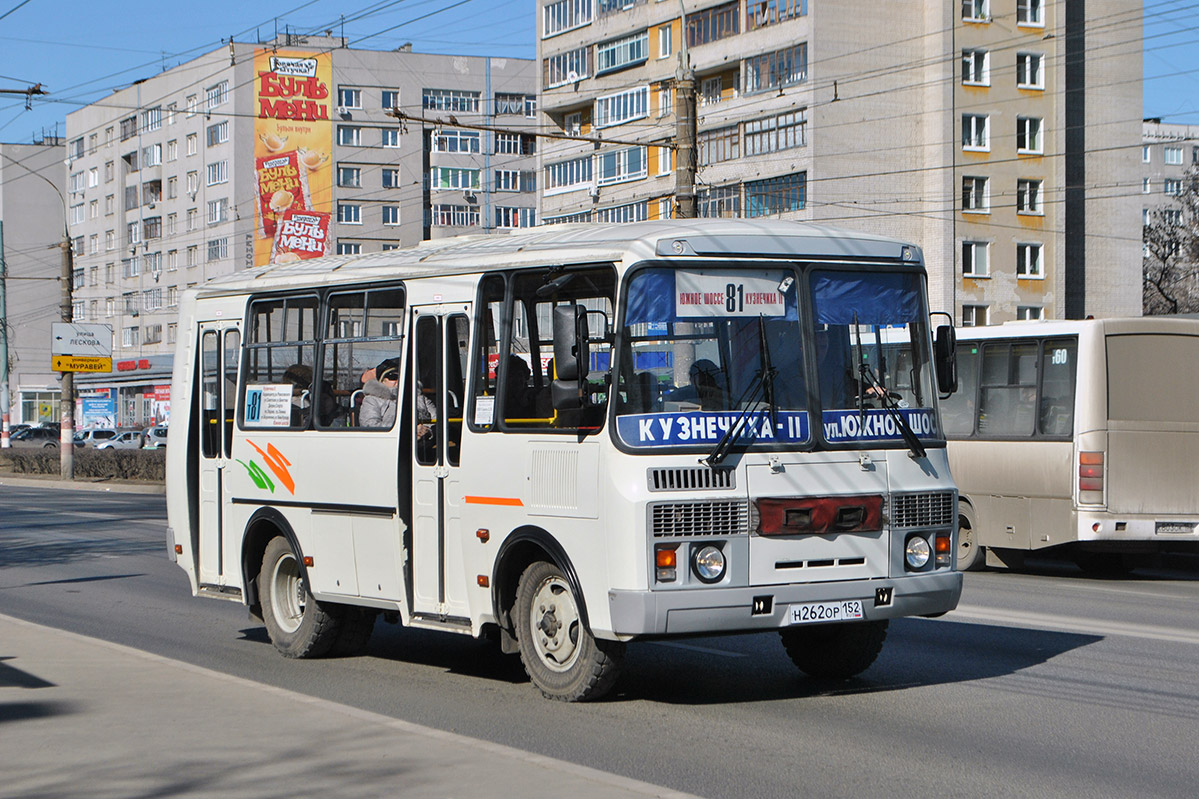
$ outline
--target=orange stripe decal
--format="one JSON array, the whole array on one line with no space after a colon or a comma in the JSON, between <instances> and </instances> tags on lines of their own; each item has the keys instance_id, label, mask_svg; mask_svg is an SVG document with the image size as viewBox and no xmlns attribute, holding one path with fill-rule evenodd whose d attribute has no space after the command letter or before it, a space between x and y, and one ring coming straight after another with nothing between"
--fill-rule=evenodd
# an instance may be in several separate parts
<instances>
[{"instance_id":1,"label":"orange stripe decal","mask_svg":"<svg viewBox=\"0 0 1199 799\"><path fill-rule=\"evenodd\" d=\"M470 496L464 496L464 501L468 504L476 504L506 506L523 506L523 502L518 498L494 497Z\"/></svg>"}]
</instances>

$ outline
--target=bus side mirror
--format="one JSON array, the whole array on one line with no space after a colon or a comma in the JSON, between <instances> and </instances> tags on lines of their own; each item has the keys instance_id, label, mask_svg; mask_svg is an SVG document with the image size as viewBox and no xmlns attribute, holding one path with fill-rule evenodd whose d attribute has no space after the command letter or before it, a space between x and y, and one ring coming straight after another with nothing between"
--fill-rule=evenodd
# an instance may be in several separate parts
<instances>
[{"instance_id":1,"label":"bus side mirror","mask_svg":"<svg viewBox=\"0 0 1199 799\"><path fill-rule=\"evenodd\" d=\"M551 391L554 409L562 410L582 407L584 403L583 385L589 372L589 356L587 312L582 305L573 304L555 306L553 310L553 341L555 376Z\"/></svg>"},{"instance_id":2,"label":"bus side mirror","mask_svg":"<svg viewBox=\"0 0 1199 799\"><path fill-rule=\"evenodd\" d=\"M956 350L956 332L952 325L937 326L935 344L935 362L938 390L945 395L950 395L958 389L958 380Z\"/></svg>"}]
</instances>

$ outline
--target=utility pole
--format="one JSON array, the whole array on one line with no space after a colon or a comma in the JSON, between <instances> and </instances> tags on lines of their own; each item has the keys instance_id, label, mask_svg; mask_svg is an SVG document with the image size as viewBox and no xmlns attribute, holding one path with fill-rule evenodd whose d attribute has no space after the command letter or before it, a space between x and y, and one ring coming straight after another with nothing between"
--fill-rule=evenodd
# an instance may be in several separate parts
<instances>
[{"instance_id":1,"label":"utility pole","mask_svg":"<svg viewBox=\"0 0 1199 799\"><path fill-rule=\"evenodd\" d=\"M62 479L70 481L74 479L74 408L75 400L72 371L63 371L61 378L60 421L60 469ZM73 322L73 264L71 240L64 221L64 230L62 242L61 303L60 309L62 322Z\"/></svg>"},{"instance_id":2,"label":"utility pole","mask_svg":"<svg viewBox=\"0 0 1199 799\"><path fill-rule=\"evenodd\" d=\"M676 143L675 186L676 218L697 218L695 179L695 149L697 132L695 78L687 49L687 22L684 8L682 16L682 40L675 83L676 91Z\"/></svg>"},{"instance_id":3,"label":"utility pole","mask_svg":"<svg viewBox=\"0 0 1199 799\"><path fill-rule=\"evenodd\" d=\"M4 251L3 221L0 219L0 449L10 448L10 404L9 381L9 351L7 330L8 320L6 305L6 286L7 270Z\"/></svg>"}]
</instances>

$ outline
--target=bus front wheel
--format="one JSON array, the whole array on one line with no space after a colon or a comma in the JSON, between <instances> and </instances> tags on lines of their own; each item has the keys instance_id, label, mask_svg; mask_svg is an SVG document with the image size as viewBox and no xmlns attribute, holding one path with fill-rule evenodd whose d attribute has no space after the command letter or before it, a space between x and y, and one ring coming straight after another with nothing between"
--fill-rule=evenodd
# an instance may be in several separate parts
<instances>
[{"instance_id":1,"label":"bus front wheel","mask_svg":"<svg viewBox=\"0 0 1199 799\"><path fill-rule=\"evenodd\" d=\"M320 605L312 596L308 588L296 554L287 540L280 535L268 542L264 555L258 583L263 619L272 643L283 655L293 658L314 658L326 654L337 640L339 629L338 618Z\"/></svg>"},{"instance_id":2,"label":"bus front wheel","mask_svg":"<svg viewBox=\"0 0 1199 799\"><path fill-rule=\"evenodd\" d=\"M886 637L888 621L884 620L790 627L779 630L783 644L792 661L799 669L812 677L830 679L846 679L857 675L870 666L879 655Z\"/></svg>"},{"instance_id":3,"label":"bus front wheel","mask_svg":"<svg viewBox=\"0 0 1199 799\"><path fill-rule=\"evenodd\" d=\"M538 561L526 568L519 581L515 607L516 629L522 662L531 681L548 698L571 702L597 699L609 690L617 678L625 650L624 643L597 639L588 630L579 609L579 602L560 569L552 563Z\"/></svg>"}]
</instances>

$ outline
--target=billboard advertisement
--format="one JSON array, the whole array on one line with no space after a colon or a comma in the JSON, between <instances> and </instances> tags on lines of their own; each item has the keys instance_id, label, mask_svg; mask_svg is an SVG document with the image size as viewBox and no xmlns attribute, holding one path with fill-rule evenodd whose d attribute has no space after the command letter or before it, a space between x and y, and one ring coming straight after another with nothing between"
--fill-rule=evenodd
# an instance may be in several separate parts
<instances>
[{"instance_id":1,"label":"billboard advertisement","mask_svg":"<svg viewBox=\"0 0 1199 799\"><path fill-rule=\"evenodd\" d=\"M255 231L254 266L292 262L329 255L333 182L331 164L333 91L331 54L267 49L255 52Z\"/></svg>"}]
</instances>

